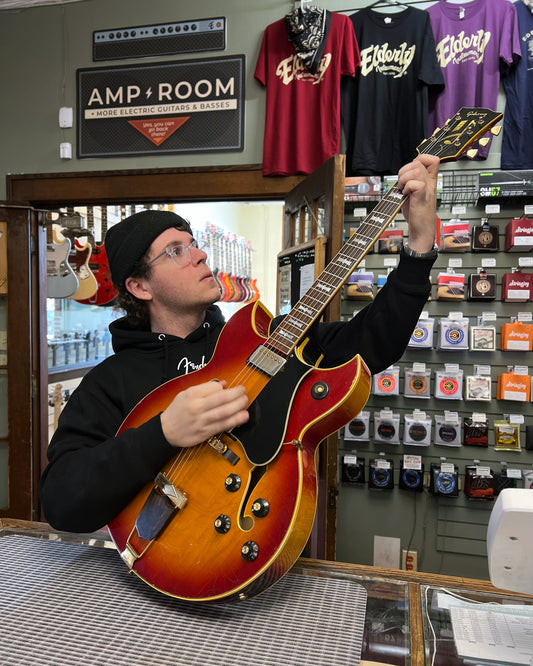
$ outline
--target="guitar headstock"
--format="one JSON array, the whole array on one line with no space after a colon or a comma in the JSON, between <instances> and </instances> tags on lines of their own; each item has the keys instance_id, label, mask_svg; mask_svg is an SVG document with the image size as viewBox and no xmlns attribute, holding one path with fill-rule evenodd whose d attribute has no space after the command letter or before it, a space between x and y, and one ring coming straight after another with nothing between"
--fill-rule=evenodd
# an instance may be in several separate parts
<instances>
[{"instance_id":1,"label":"guitar headstock","mask_svg":"<svg viewBox=\"0 0 533 666\"><path fill-rule=\"evenodd\" d=\"M502 128L493 126L502 118L503 114L488 109L462 107L453 117L447 121L443 127L436 130L430 138L423 141L417 148L418 154L430 154L439 157L441 161L452 161L457 159L465 153L472 158L477 151L466 151L477 141L488 143L488 139L481 138L489 131L496 136Z\"/></svg>"}]
</instances>

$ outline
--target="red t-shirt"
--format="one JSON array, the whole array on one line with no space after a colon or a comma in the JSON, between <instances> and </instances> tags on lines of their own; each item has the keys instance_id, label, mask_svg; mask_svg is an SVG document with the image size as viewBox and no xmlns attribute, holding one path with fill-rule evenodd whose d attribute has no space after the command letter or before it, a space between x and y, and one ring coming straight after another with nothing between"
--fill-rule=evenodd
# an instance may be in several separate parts
<instances>
[{"instance_id":1,"label":"red t-shirt","mask_svg":"<svg viewBox=\"0 0 533 666\"><path fill-rule=\"evenodd\" d=\"M360 64L360 55L352 24L348 17L342 14L332 13L330 27L322 57L315 76L306 70L288 38L284 18L270 25L265 30L255 72L255 78L266 87L266 110L263 161L263 175L289 175L311 173L333 155L340 152L341 121L340 116L340 75L355 76L356 69Z\"/></svg>"}]
</instances>

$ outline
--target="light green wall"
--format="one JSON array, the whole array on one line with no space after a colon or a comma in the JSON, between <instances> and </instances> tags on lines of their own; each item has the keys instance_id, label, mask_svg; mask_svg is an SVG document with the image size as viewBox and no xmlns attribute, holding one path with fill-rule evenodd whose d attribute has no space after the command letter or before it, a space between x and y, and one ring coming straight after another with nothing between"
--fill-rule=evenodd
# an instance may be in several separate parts
<instances>
[{"instance_id":1,"label":"light green wall","mask_svg":"<svg viewBox=\"0 0 533 666\"><path fill-rule=\"evenodd\" d=\"M84 0L77 2L39 7L16 11L0 11L0 199L5 199L5 175L9 173L44 173L119 169L179 167L262 163L265 90L252 78L263 32L266 26L282 17L295 6L293 2L274 0L226 0L223 4L212 0L198 0L194 3L165 0ZM64 141L72 142L75 155L76 129L60 129L58 125L58 111L61 106L76 107L76 69L88 67L97 67L118 63L128 64L193 59L197 57L212 57L225 54L246 54L245 115L245 143L243 152L109 158L60 160L59 144ZM92 31L179 20L187 20L212 17L222 14L227 20L227 51L93 63L92 58ZM329 0L325 6L333 11L364 7L370 3L364 0ZM416 7L431 6L431 2Z\"/></svg>"}]
</instances>

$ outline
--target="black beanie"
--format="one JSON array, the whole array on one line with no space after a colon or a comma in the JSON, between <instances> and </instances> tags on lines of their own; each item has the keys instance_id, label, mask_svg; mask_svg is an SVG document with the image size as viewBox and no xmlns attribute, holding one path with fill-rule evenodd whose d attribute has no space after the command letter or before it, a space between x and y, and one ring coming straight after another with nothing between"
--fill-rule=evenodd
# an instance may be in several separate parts
<instances>
[{"instance_id":1,"label":"black beanie","mask_svg":"<svg viewBox=\"0 0 533 666\"><path fill-rule=\"evenodd\" d=\"M145 253L153 241L165 230L173 227L191 233L190 224L184 219L171 211L153 210L145 210L130 216L113 226L107 231L104 242L109 266L114 284L118 287L122 286L131 273L135 264Z\"/></svg>"}]
</instances>

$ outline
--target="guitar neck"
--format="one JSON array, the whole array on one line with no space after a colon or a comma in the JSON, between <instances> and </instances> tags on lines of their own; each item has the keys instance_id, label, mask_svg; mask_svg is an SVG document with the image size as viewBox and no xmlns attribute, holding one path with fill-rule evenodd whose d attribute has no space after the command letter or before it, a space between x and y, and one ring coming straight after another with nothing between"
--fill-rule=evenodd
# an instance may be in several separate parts
<instances>
[{"instance_id":1,"label":"guitar neck","mask_svg":"<svg viewBox=\"0 0 533 666\"><path fill-rule=\"evenodd\" d=\"M285 359L335 296L377 239L394 218L408 197L402 194L395 184L364 220L359 227L315 281L309 290L298 302L266 342L265 346L272 348Z\"/></svg>"}]
</instances>

